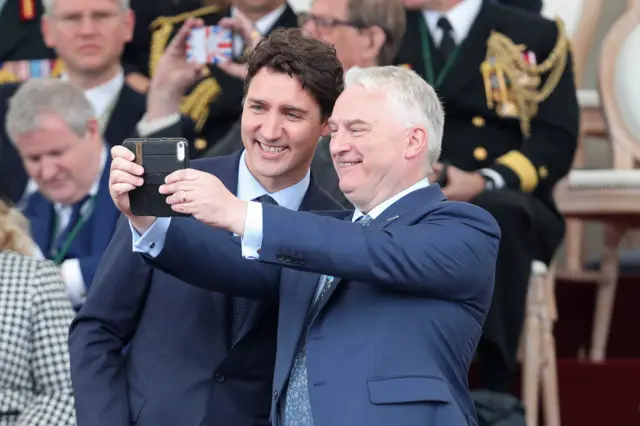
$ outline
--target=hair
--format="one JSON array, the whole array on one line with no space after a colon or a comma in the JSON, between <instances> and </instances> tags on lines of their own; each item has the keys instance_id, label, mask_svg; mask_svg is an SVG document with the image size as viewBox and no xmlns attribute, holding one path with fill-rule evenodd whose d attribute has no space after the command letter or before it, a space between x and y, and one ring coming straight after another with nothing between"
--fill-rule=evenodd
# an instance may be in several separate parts
<instances>
[{"instance_id":1,"label":"hair","mask_svg":"<svg viewBox=\"0 0 640 426\"><path fill-rule=\"evenodd\" d=\"M336 55L335 49L327 43L304 35L299 28L291 28L287 29L276 29L267 37L261 40L251 54L248 61L247 74L245 81L245 93L247 92L253 78L261 69L266 68L277 73L287 74L299 81L303 89L307 90L319 105L322 119L326 120L332 113L336 100L344 88L344 70Z\"/></svg>"},{"instance_id":2,"label":"hair","mask_svg":"<svg viewBox=\"0 0 640 426\"><path fill-rule=\"evenodd\" d=\"M36 245L30 237L30 229L29 222L25 216L20 211L13 207L9 207L3 200L0 200L0 250L8 250L31 256Z\"/></svg>"},{"instance_id":3,"label":"hair","mask_svg":"<svg viewBox=\"0 0 640 426\"><path fill-rule=\"evenodd\" d=\"M378 65L391 65L402 41L405 31L405 9L402 0L348 0L347 13L347 17L348 21L359 27L366 28L376 26L380 27L386 36L386 40L382 46L378 55Z\"/></svg>"},{"instance_id":4,"label":"hair","mask_svg":"<svg viewBox=\"0 0 640 426\"><path fill-rule=\"evenodd\" d=\"M51 78L39 78L29 80L22 84L9 101L9 106L6 117L6 130L11 140L15 142L16 136L38 129L40 124L40 118L47 114L54 114L60 117L69 128L73 132L81 138L86 134L88 121L96 116L92 106L85 97L83 92L69 82Z\"/></svg>"},{"instance_id":5,"label":"hair","mask_svg":"<svg viewBox=\"0 0 640 426\"><path fill-rule=\"evenodd\" d=\"M45 15L50 16L53 14L54 5L56 0L42 0L42 3ZM123 10L129 10L130 8L130 0L118 0Z\"/></svg>"},{"instance_id":6,"label":"hair","mask_svg":"<svg viewBox=\"0 0 640 426\"><path fill-rule=\"evenodd\" d=\"M383 90L390 101L394 103L400 117L405 117L407 129L420 124L427 129L428 141L427 159L429 168L437 161L440 155L445 116L442 104L434 89L414 71L405 68L394 66L380 66L364 68L352 67L346 74L345 79L346 87L360 86L371 92Z\"/></svg>"}]
</instances>

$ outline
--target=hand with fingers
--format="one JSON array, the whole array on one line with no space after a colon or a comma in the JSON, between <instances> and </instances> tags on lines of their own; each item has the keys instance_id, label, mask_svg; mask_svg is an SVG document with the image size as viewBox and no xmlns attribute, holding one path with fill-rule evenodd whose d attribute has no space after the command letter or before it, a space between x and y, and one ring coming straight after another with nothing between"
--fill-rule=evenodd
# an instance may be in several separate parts
<instances>
[{"instance_id":1,"label":"hand with fingers","mask_svg":"<svg viewBox=\"0 0 640 426\"><path fill-rule=\"evenodd\" d=\"M192 169L181 169L167 176L166 183L159 188L160 193L167 195L167 203L171 205L173 210L177 212L191 215L196 219L208 225L213 227L226 229L241 236L244 234L244 225L246 214L247 203L239 199L225 187L217 177L208 173Z\"/></svg>"},{"instance_id":2,"label":"hand with fingers","mask_svg":"<svg viewBox=\"0 0 640 426\"><path fill-rule=\"evenodd\" d=\"M255 29L253 24L248 18L238 11L234 17L229 17L221 19L217 25L231 30L236 34L240 35L244 42L245 50L245 54L252 52L263 36ZM220 69L230 75L238 78L244 80L247 73L247 68L246 64L228 61L217 65Z\"/></svg>"},{"instance_id":3,"label":"hand with fingers","mask_svg":"<svg viewBox=\"0 0 640 426\"><path fill-rule=\"evenodd\" d=\"M189 18L182 26L178 32L172 39L157 64L149 88L149 93L147 99L147 121L167 116L180 111L180 106L183 95L203 76L204 65L187 61L187 49L188 39L192 30L204 25L202 19Z\"/></svg>"},{"instance_id":4,"label":"hand with fingers","mask_svg":"<svg viewBox=\"0 0 640 426\"><path fill-rule=\"evenodd\" d=\"M444 195L450 200L468 202L484 190L485 186L485 181L481 174L477 172L468 172L448 164L446 169L442 163L436 163L433 167L433 176L439 177L435 180L440 180L440 173L446 173L446 185L443 189Z\"/></svg>"},{"instance_id":5,"label":"hand with fingers","mask_svg":"<svg viewBox=\"0 0 640 426\"><path fill-rule=\"evenodd\" d=\"M131 211L129 199L129 192L137 187L142 186L144 169L139 165L134 162L135 156L130 150L122 146L114 146L111 151L112 159L110 170L109 183L109 192L114 203L120 212L126 216L137 231L142 235L152 225L156 218L147 216L135 216Z\"/></svg>"}]
</instances>

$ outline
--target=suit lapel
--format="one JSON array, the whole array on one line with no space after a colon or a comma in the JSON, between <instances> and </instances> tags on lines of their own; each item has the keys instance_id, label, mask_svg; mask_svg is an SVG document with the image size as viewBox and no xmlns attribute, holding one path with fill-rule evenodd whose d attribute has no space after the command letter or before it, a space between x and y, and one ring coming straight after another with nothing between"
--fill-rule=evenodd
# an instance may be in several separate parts
<instances>
[{"instance_id":1,"label":"suit lapel","mask_svg":"<svg viewBox=\"0 0 640 426\"><path fill-rule=\"evenodd\" d=\"M277 28L294 28L298 26L298 19L296 14L293 10L288 3L287 3L284 11L276 21L269 31L269 33Z\"/></svg>"},{"instance_id":2,"label":"suit lapel","mask_svg":"<svg viewBox=\"0 0 640 426\"><path fill-rule=\"evenodd\" d=\"M54 209L52 204L38 192L34 192L30 197L24 212L30 223L31 229L31 234L33 239L40 249L43 255L48 258L50 249L53 226L53 221Z\"/></svg>"},{"instance_id":3,"label":"suit lapel","mask_svg":"<svg viewBox=\"0 0 640 426\"><path fill-rule=\"evenodd\" d=\"M404 217L411 216L407 214L415 210L417 206L428 206L446 200L441 190L439 185L435 184L422 189L417 190L405 196L390 206L379 215L375 220L371 221L368 227L372 229L383 229L390 226L400 226L405 224ZM316 317L323 310L343 280L339 277L334 277L325 294L320 301L320 305L316 311ZM350 221L353 217L349 213L344 219Z\"/></svg>"},{"instance_id":4,"label":"suit lapel","mask_svg":"<svg viewBox=\"0 0 640 426\"><path fill-rule=\"evenodd\" d=\"M119 94L104 132L105 139L109 145L113 146L121 144L124 140L132 136L135 129L136 125L144 113L145 109L145 100L144 96L136 92L126 84L124 84Z\"/></svg>"},{"instance_id":5,"label":"suit lapel","mask_svg":"<svg viewBox=\"0 0 640 426\"><path fill-rule=\"evenodd\" d=\"M455 61L453 64L449 73L444 79L441 86L438 91L441 98L448 99L462 91L467 83L473 78L478 76L480 72L480 67L486 56L486 43L492 29L493 22L490 2L484 1L476 19L472 25L468 34L461 44Z\"/></svg>"},{"instance_id":6,"label":"suit lapel","mask_svg":"<svg viewBox=\"0 0 640 426\"><path fill-rule=\"evenodd\" d=\"M423 41L420 36L420 27L424 18L421 11L408 10L406 13L406 28L404 40L398 53L396 62L401 65L409 64L414 71L426 80L426 72L424 64L423 52L424 50Z\"/></svg>"},{"instance_id":7,"label":"suit lapel","mask_svg":"<svg viewBox=\"0 0 640 426\"><path fill-rule=\"evenodd\" d=\"M31 27L21 20L19 8L19 0L7 0L4 5L0 14L0 26L3 35L0 39L0 60L6 56L21 40L28 32Z\"/></svg>"}]
</instances>

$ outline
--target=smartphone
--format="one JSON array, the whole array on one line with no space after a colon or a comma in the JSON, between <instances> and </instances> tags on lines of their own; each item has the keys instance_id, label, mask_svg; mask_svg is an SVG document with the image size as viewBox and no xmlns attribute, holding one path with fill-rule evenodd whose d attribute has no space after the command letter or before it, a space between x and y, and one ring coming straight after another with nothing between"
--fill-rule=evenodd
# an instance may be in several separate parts
<instances>
[{"instance_id":1,"label":"smartphone","mask_svg":"<svg viewBox=\"0 0 640 426\"><path fill-rule=\"evenodd\" d=\"M233 44L233 35L231 30L215 25L208 26L195 28L190 33L187 43L187 61L203 64L216 64L232 60Z\"/></svg>"},{"instance_id":2,"label":"smartphone","mask_svg":"<svg viewBox=\"0 0 640 426\"><path fill-rule=\"evenodd\" d=\"M189 168L189 151L188 142L182 138L131 138L125 140L122 145L135 154L135 162L144 168L143 178L144 182L142 186L136 188L129 192L130 205L132 213L137 216L149 216L162 217L183 216L187 215L173 211L166 201L167 196L159 193L159 186L165 183L166 176L178 170Z\"/></svg>"}]
</instances>

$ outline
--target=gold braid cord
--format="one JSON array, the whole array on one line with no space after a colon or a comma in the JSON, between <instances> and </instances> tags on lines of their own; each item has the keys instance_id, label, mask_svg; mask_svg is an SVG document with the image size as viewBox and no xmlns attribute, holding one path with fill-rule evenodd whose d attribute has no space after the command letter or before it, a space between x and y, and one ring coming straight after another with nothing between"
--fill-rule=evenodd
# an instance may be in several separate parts
<instances>
[{"instance_id":1,"label":"gold braid cord","mask_svg":"<svg viewBox=\"0 0 640 426\"><path fill-rule=\"evenodd\" d=\"M563 21L559 18L555 20L558 30L558 36L555 46L547 58L541 64L530 63L524 58L526 46L516 44L504 34L493 32L487 42L487 56L481 67L488 109L496 109L497 114L504 117L513 117L517 116L520 120L521 131L526 137L530 137L530 124L532 119L538 112L538 107L555 89L565 69L570 46L565 30ZM543 86L539 88L542 78L540 77L548 71L549 75Z\"/></svg>"},{"instance_id":2,"label":"gold braid cord","mask_svg":"<svg viewBox=\"0 0 640 426\"><path fill-rule=\"evenodd\" d=\"M158 63L164 52L168 44L174 29L174 25L185 21L189 18L196 17L200 17L212 13L216 13L220 10L219 6L216 5L202 8L171 17L159 17L149 26L152 33L152 39L150 49L149 73L153 76ZM218 95L221 91L220 86L214 78L210 77L202 81L195 87L189 95L185 97L181 106L182 113L191 117L196 123L196 130L200 132L208 117L210 104ZM208 77L208 72L202 75ZM205 68L207 72L209 68Z\"/></svg>"}]
</instances>

